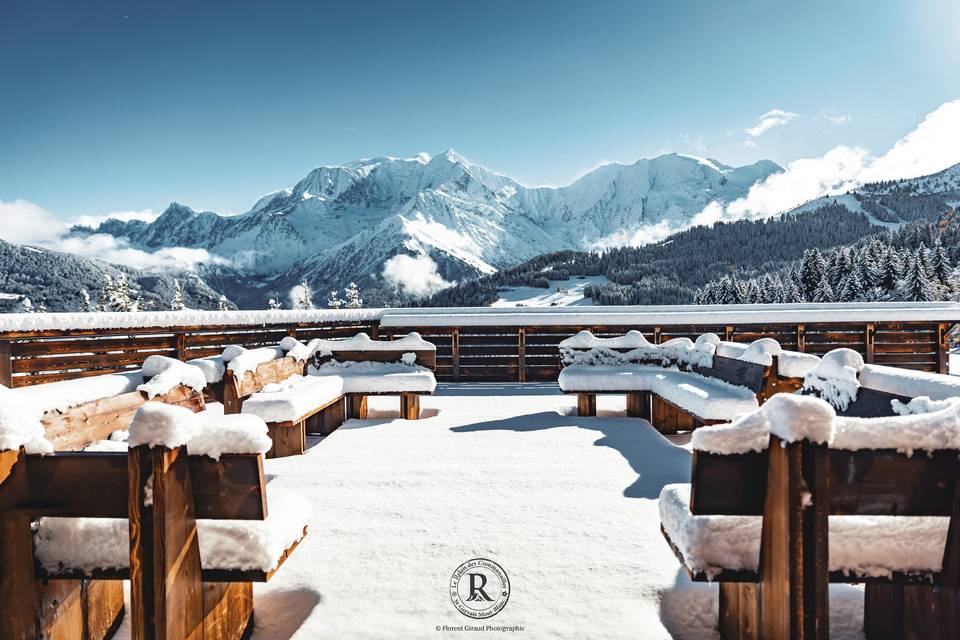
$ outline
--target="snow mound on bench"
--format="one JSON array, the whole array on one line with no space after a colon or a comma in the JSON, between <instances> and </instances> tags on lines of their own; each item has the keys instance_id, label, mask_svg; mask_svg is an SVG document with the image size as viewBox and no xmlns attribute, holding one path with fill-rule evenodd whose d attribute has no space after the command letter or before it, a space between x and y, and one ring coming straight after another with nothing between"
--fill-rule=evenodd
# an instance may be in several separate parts
<instances>
[{"instance_id":1,"label":"snow mound on bench","mask_svg":"<svg viewBox=\"0 0 960 640\"><path fill-rule=\"evenodd\" d=\"M960 397L960 377L912 370L880 365L867 364L862 367L859 373L860 386L896 395L911 397L926 396L933 400L941 400Z\"/></svg>"},{"instance_id":2,"label":"snow mound on bench","mask_svg":"<svg viewBox=\"0 0 960 640\"><path fill-rule=\"evenodd\" d=\"M436 346L422 338L419 333L413 332L401 337L391 340L372 340L367 333L361 332L350 338L339 340L319 340L318 349L334 352L339 351L436 351Z\"/></svg>"},{"instance_id":3,"label":"snow mound on bench","mask_svg":"<svg viewBox=\"0 0 960 640\"><path fill-rule=\"evenodd\" d=\"M584 349L591 349L597 347L604 347L612 349L623 349L654 348L654 345L647 340L639 330L628 331L625 335L608 338L596 337L591 331L583 330L572 336L563 340L559 344L559 348Z\"/></svg>"},{"instance_id":4,"label":"snow mound on bench","mask_svg":"<svg viewBox=\"0 0 960 640\"><path fill-rule=\"evenodd\" d=\"M692 445L693 449L706 452L730 455L764 451L769 445L770 424L765 413L761 409L742 416L727 424L713 425L694 430L692 436Z\"/></svg>"},{"instance_id":5,"label":"snow mound on bench","mask_svg":"<svg viewBox=\"0 0 960 640\"><path fill-rule=\"evenodd\" d=\"M38 410L42 413L57 411L64 412L73 407L97 400L136 391L138 385L143 384L143 377L140 371L132 371L128 373L111 374L74 379L17 388L10 390L10 397L15 399L18 403Z\"/></svg>"},{"instance_id":6,"label":"snow mound on bench","mask_svg":"<svg viewBox=\"0 0 960 640\"><path fill-rule=\"evenodd\" d=\"M622 336L607 338L598 338L588 331L582 331L575 335L562 341L559 345L564 365L586 364L591 365L619 365L648 363L655 363L665 367L675 365L700 366L711 366L713 356L720 341L715 334L709 333L699 336L695 342L685 337L671 339L659 345L651 344L639 331L633 330ZM616 349L627 349L622 352Z\"/></svg>"},{"instance_id":7,"label":"snow mound on bench","mask_svg":"<svg viewBox=\"0 0 960 640\"><path fill-rule=\"evenodd\" d=\"M0 451L17 450L22 446L29 453L49 453L53 451L53 446L45 437L45 431L40 419L43 413L36 407L30 406L9 398L9 394L0 395Z\"/></svg>"},{"instance_id":8,"label":"snow mound on bench","mask_svg":"<svg viewBox=\"0 0 960 640\"><path fill-rule=\"evenodd\" d=\"M137 390L144 392L150 398L168 393L174 388L179 385L187 386L197 392L202 392L207 384L206 375L200 368L173 358L159 355L151 355L144 361L142 369L142 376L149 380L138 386Z\"/></svg>"},{"instance_id":9,"label":"snow mound on bench","mask_svg":"<svg viewBox=\"0 0 960 640\"><path fill-rule=\"evenodd\" d=\"M750 343L738 359L742 361L758 364L768 367L772 365L774 356L780 356L782 352L781 346L778 341L770 338L761 338Z\"/></svg>"},{"instance_id":10,"label":"snow mound on bench","mask_svg":"<svg viewBox=\"0 0 960 640\"><path fill-rule=\"evenodd\" d=\"M152 447L158 446L171 449L184 445L200 430L200 419L191 411L184 407L157 402L146 402L135 414L130 426L128 442L130 447L145 445Z\"/></svg>"},{"instance_id":11,"label":"snow mound on bench","mask_svg":"<svg viewBox=\"0 0 960 640\"><path fill-rule=\"evenodd\" d=\"M221 415L208 415L198 414L200 421L200 427L187 443L188 455L205 455L217 461L224 454L243 454L266 453L273 446L268 434L267 426L263 419L255 415L245 414Z\"/></svg>"},{"instance_id":12,"label":"snow mound on bench","mask_svg":"<svg viewBox=\"0 0 960 640\"><path fill-rule=\"evenodd\" d=\"M430 369L417 365L409 365L402 362L391 363L370 361L342 362L331 360L319 366L309 366L308 377L319 378L337 377L341 379L343 393L365 394L382 393L433 393L436 387L436 378Z\"/></svg>"},{"instance_id":13,"label":"snow mound on bench","mask_svg":"<svg viewBox=\"0 0 960 640\"><path fill-rule=\"evenodd\" d=\"M781 347L778 356L778 374L783 377L796 378L803 378L820 362L820 358L816 355L786 350ZM730 341L722 341L717 348L716 355L737 359L744 359L743 357L753 343L738 343Z\"/></svg>"},{"instance_id":14,"label":"snow mound on bench","mask_svg":"<svg viewBox=\"0 0 960 640\"><path fill-rule=\"evenodd\" d=\"M807 374L804 380L803 388L814 392L839 410L845 410L856 398L861 384L858 379L858 375L864 366L863 358L858 352L845 348L831 350L821 358L820 363Z\"/></svg>"},{"instance_id":15,"label":"snow mound on bench","mask_svg":"<svg viewBox=\"0 0 960 640\"><path fill-rule=\"evenodd\" d=\"M830 444L834 438L834 421L836 413L830 404L817 397L789 394L774 394L760 410L766 417L770 425L770 432L786 442L797 442L805 440L820 444Z\"/></svg>"},{"instance_id":16,"label":"snow mound on bench","mask_svg":"<svg viewBox=\"0 0 960 640\"><path fill-rule=\"evenodd\" d=\"M337 377L323 377L303 376L296 374L280 382L265 385L261 391L253 394L245 400L241 408L242 414L250 414L257 416L265 422L284 422L297 420L318 408L335 400L343 394L343 381Z\"/></svg>"},{"instance_id":17,"label":"snow mound on bench","mask_svg":"<svg viewBox=\"0 0 960 640\"><path fill-rule=\"evenodd\" d=\"M941 568L949 523L948 517L860 516L829 516L829 570L869 577L889 577L893 572L920 573L938 572ZM690 484L668 484L660 492L659 505L661 521L666 532L683 557L684 563L691 571L714 578L722 569L758 571L762 520L761 516L692 515L689 508Z\"/></svg>"},{"instance_id":18,"label":"snow mound on bench","mask_svg":"<svg viewBox=\"0 0 960 640\"><path fill-rule=\"evenodd\" d=\"M310 504L298 494L282 489L271 489L268 493L268 517L262 521L234 520L197 520L201 564L204 569L271 571L277 567L285 551L302 537L312 515ZM34 552L37 560L46 571L76 570L88 575L96 570L129 569L129 527L127 519L42 517L34 534Z\"/></svg>"},{"instance_id":19,"label":"snow mound on bench","mask_svg":"<svg viewBox=\"0 0 960 640\"><path fill-rule=\"evenodd\" d=\"M284 351L278 347L265 347L253 349L249 349L236 345L230 345L224 349L222 356L227 368L238 377L242 377L247 371L255 371L260 364L284 357Z\"/></svg>"},{"instance_id":20,"label":"snow mound on bench","mask_svg":"<svg viewBox=\"0 0 960 640\"><path fill-rule=\"evenodd\" d=\"M305 344L290 335L281 340L279 345L282 350L286 352L286 355L302 362L307 360L318 353L322 356L327 355L331 355L329 351L322 349L321 343L321 339L316 338Z\"/></svg>"},{"instance_id":21,"label":"snow mound on bench","mask_svg":"<svg viewBox=\"0 0 960 640\"><path fill-rule=\"evenodd\" d=\"M931 402L923 397L925 401L913 406L915 413L876 418L836 417L836 436L831 448L856 451L866 449L893 449L911 456L914 451L960 450L960 402ZM921 412L922 408L934 409L929 412Z\"/></svg>"},{"instance_id":22,"label":"snow mound on bench","mask_svg":"<svg viewBox=\"0 0 960 640\"><path fill-rule=\"evenodd\" d=\"M188 360L186 364L199 368L203 373L208 384L214 384L222 381L226 370L226 365L223 354L217 356L213 356Z\"/></svg>"}]
</instances>

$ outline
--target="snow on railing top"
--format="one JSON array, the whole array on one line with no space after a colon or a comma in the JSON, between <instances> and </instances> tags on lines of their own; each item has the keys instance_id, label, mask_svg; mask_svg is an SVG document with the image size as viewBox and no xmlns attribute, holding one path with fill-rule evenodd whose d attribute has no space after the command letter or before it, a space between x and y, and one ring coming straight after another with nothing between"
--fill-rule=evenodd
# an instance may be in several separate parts
<instances>
[{"instance_id":1,"label":"snow on railing top","mask_svg":"<svg viewBox=\"0 0 960 640\"><path fill-rule=\"evenodd\" d=\"M24 331L158 328L279 325L329 322L378 321L385 327L535 326L632 325L665 325L688 324L697 325L803 323L907 321L960 321L960 302L905 302L899 303L819 303L754 305L692 305L492 308L488 307L230 311L176 311L125 313L44 313L0 314L0 332Z\"/></svg>"}]
</instances>

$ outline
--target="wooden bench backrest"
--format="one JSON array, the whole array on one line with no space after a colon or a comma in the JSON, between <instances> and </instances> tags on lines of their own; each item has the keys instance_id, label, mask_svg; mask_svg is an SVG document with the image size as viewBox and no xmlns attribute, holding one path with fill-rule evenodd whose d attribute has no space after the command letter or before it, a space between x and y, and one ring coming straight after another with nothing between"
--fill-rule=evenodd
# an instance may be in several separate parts
<instances>
[{"instance_id":1,"label":"wooden bench backrest","mask_svg":"<svg viewBox=\"0 0 960 640\"><path fill-rule=\"evenodd\" d=\"M833 515L869 515L948 516L952 513L958 467L956 451L935 451L931 455L919 454L911 456L892 450L867 450L859 451L829 450L829 512ZM762 515L768 477L768 451L733 455L723 455L694 450L692 473L691 512L698 515Z\"/></svg>"},{"instance_id":2,"label":"wooden bench backrest","mask_svg":"<svg viewBox=\"0 0 960 640\"><path fill-rule=\"evenodd\" d=\"M292 357L287 356L259 364L254 371L245 371L243 376L237 376L229 368L225 371L223 383L223 403L227 414L239 413L241 400L260 391L267 384L282 382L294 375L303 375L305 367L303 362L299 362Z\"/></svg>"},{"instance_id":3,"label":"wooden bench backrest","mask_svg":"<svg viewBox=\"0 0 960 640\"><path fill-rule=\"evenodd\" d=\"M105 439L114 431L128 429L134 415L139 408L148 401L158 401L185 407L195 412L201 411L205 408L202 394L182 385L179 385L166 394L149 399L144 392L134 391L85 403L71 408L64 412L54 411L45 413L41 420L45 430L45 435L57 451L79 450L97 441Z\"/></svg>"},{"instance_id":4,"label":"wooden bench backrest","mask_svg":"<svg viewBox=\"0 0 960 640\"><path fill-rule=\"evenodd\" d=\"M711 366L694 366L693 371L702 375L724 381L734 385L746 387L758 394L763 388L770 368L763 365L727 357L714 355Z\"/></svg>"},{"instance_id":5,"label":"wooden bench backrest","mask_svg":"<svg viewBox=\"0 0 960 640\"><path fill-rule=\"evenodd\" d=\"M436 350L414 350L406 349L399 350L332 350L332 355L316 359L317 363L321 364L332 359L342 362L350 361L355 362L367 361L392 363L401 361L402 356L406 353L414 353L416 357L415 364L432 370L436 369Z\"/></svg>"}]
</instances>

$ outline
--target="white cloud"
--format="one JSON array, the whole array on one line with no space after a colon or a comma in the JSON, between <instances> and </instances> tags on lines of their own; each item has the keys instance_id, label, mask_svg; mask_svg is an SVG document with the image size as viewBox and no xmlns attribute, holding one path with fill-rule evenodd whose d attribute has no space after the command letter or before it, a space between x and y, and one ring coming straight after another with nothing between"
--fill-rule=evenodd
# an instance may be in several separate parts
<instances>
[{"instance_id":1,"label":"white cloud","mask_svg":"<svg viewBox=\"0 0 960 640\"><path fill-rule=\"evenodd\" d=\"M413 256L398 253L384 262L382 274L387 281L405 293L414 296L427 296L452 285L438 273L436 264L430 256L424 254Z\"/></svg>"},{"instance_id":2,"label":"white cloud","mask_svg":"<svg viewBox=\"0 0 960 640\"><path fill-rule=\"evenodd\" d=\"M686 146L694 149L701 154L705 154L707 151L703 136L694 137L687 134L681 134L680 139L681 143Z\"/></svg>"},{"instance_id":3,"label":"white cloud","mask_svg":"<svg viewBox=\"0 0 960 640\"><path fill-rule=\"evenodd\" d=\"M132 247L127 240L104 234L95 234L85 237L71 237L67 235L68 225L53 213L25 199L10 202L0 201L0 237L6 241L18 244L32 244L46 248L146 270L159 271L195 268L198 264L228 264L229 260L209 254L206 250L180 247L165 248L149 252ZM153 212L120 212L107 216L125 219L146 219ZM99 218L90 215L90 219Z\"/></svg>"},{"instance_id":4,"label":"white cloud","mask_svg":"<svg viewBox=\"0 0 960 640\"><path fill-rule=\"evenodd\" d=\"M590 248L596 250L602 250L613 247L632 246L640 246L658 242L681 229L665 220L655 224L643 226L629 231L621 230L599 239Z\"/></svg>"},{"instance_id":5,"label":"white cloud","mask_svg":"<svg viewBox=\"0 0 960 640\"><path fill-rule=\"evenodd\" d=\"M759 145L753 140L752 139L748 139L744 141L744 146L750 148L758 148Z\"/></svg>"},{"instance_id":6,"label":"white cloud","mask_svg":"<svg viewBox=\"0 0 960 640\"><path fill-rule=\"evenodd\" d=\"M0 201L0 238L9 242L20 244L39 244L57 239L64 231L64 224L51 212L29 201L19 199L9 202Z\"/></svg>"},{"instance_id":7,"label":"white cloud","mask_svg":"<svg viewBox=\"0 0 960 640\"><path fill-rule=\"evenodd\" d=\"M758 118L757 124L743 130L752 137L758 137L768 130L775 127L784 125L788 123L799 116L799 114L778 109L772 109Z\"/></svg>"},{"instance_id":8,"label":"white cloud","mask_svg":"<svg viewBox=\"0 0 960 640\"><path fill-rule=\"evenodd\" d=\"M823 120L835 125L842 125L849 124L853 121L851 115L841 114L828 109L818 111L818 117Z\"/></svg>"},{"instance_id":9,"label":"white cloud","mask_svg":"<svg viewBox=\"0 0 960 640\"><path fill-rule=\"evenodd\" d=\"M878 157L862 147L836 146L820 157L795 160L787 165L784 172L772 175L762 182L752 186L746 196L730 203L719 213L714 202L697 217L714 222L721 219L758 218L772 216L821 196L842 193L868 182L915 177L938 172L960 161L960 99L943 105L928 115L916 129L899 140L887 153Z\"/></svg>"},{"instance_id":10,"label":"white cloud","mask_svg":"<svg viewBox=\"0 0 960 640\"><path fill-rule=\"evenodd\" d=\"M96 229L100 224L109 219L114 219L126 222L134 220L140 220L146 222L152 222L158 218L160 214L150 209L138 211L118 211L102 215L82 215L68 222L68 226L86 226Z\"/></svg>"}]
</instances>

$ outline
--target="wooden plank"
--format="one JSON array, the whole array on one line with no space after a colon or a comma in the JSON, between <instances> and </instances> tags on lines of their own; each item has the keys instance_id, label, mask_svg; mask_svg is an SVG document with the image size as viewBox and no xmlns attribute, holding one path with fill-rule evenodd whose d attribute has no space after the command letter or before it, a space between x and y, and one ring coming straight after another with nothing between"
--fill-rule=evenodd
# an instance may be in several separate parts
<instances>
[{"instance_id":1,"label":"wooden plank","mask_svg":"<svg viewBox=\"0 0 960 640\"><path fill-rule=\"evenodd\" d=\"M759 617L759 596L757 584L737 582L722 582L719 586L719 617L720 637L724 640L760 640Z\"/></svg>"},{"instance_id":2,"label":"wooden plank","mask_svg":"<svg viewBox=\"0 0 960 640\"><path fill-rule=\"evenodd\" d=\"M577 408L579 416L586 417L596 416L596 394L588 393L577 393Z\"/></svg>"},{"instance_id":3,"label":"wooden plank","mask_svg":"<svg viewBox=\"0 0 960 640\"><path fill-rule=\"evenodd\" d=\"M626 394L626 398L627 402L626 407L628 417L634 417L651 420L651 392L632 392Z\"/></svg>"},{"instance_id":4,"label":"wooden plank","mask_svg":"<svg viewBox=\"0 0 960 640\"><path fill-rule=\"evenodd\" d=\"M266 454L266 458L278 458L304 454L306 450L306 429L305 420L301 420L289 425L279 425L275 423L268 423L268 434L273 444L271 448Z\"/></svg>"},{"instance_id":5,"label":"wooden plank","mask_svg":"<svg viewBox=\"0 0 960 640\"><path fill-rule=\"evenodd\" d=\"M836 515L950 516L952 512L955 471L957 451L938 451L931 454L910 456L891 450L870 450L854 451L830 450L830 513ZM691 512L697 515L727 514L732 515L761 515L765 496L768 451L726 456L696 450L693 454Z\"/></svg>"},{"instance_id":6,"label":"wooden plank","mask_svg":"<svg viewBox=\"0 0 960 640\"><path fill-rule=\"evenodd\" d=\"M400 409L401 418L407 420L418 420L420 416L420 398L418 394L403 393L401 396L401 411Z\"/></svg>"},{"instance_id":7,"label":"wooden plank","mask_svg":"<svg viewBox=\"0 0 960 640\"><path fill-rule=\"evenodd\" d=\"M36 609L39 597L39 586L33 575L33 555L31 521L28 515L7 510L6 504L17 499L28 490L22 451L0 451L0 483L3 489L0 499L0 585L0 602L3 606L3 613L0 617L0 638L36 638L37 631Z\"/></svg>"},{"instance_id":8,"label":"wooden plank","mask_svg":"<svg viewBox=\"0 0 960 640\"><path fill-rule=\"evenodd\" d=\"M348 418L363 419L367 418L367 395L351 394L346 397L347 406L346 411Z\"/></svg>"},{"instance_id":9,"label":"wooden plank","mask_svg":"<svg viewBox=\"0 0 960 640\"><path fill-rule=\"evenodd\" d=\"M204 582L203 587L203 608L204 612L203 637L208 640L239 640L252 634L253 626L253 591L251 582L230 582L218 583Z\"/></svg>"},{"instance_id":10,"label":"wooden plank","mask_svg":"<svg viewBox=\"0 0 960 640\"><path fill-rule=\"evenodd\" d=\"M128 518L128 454L121 452L58 452L47 456L33 455L26 456L25 472L29 482L30 493L19 499L14 506L27 513L38 516ZM189 456L189 467L192 480L196 513L202 519L230 519L261 520L266 517L265 481L260 454L224 454L218 462L204 456Z\"/></svg>"}]
</instances>

